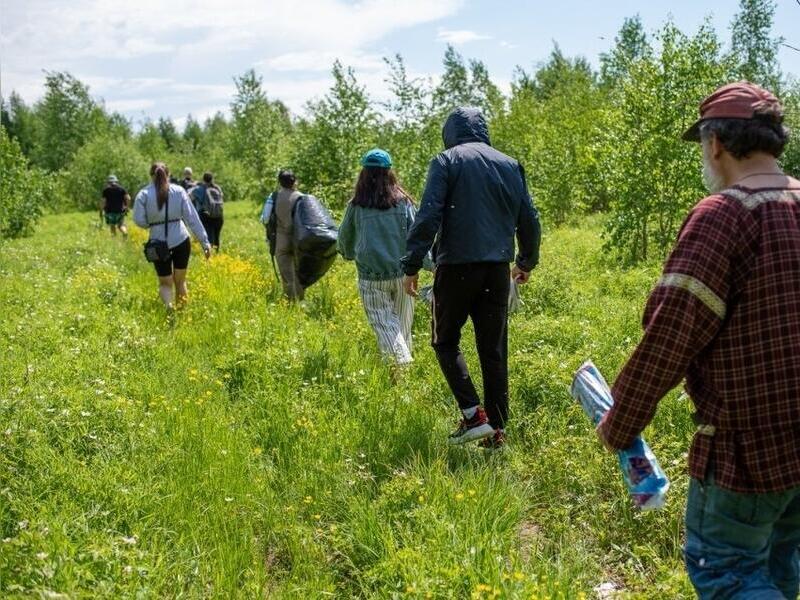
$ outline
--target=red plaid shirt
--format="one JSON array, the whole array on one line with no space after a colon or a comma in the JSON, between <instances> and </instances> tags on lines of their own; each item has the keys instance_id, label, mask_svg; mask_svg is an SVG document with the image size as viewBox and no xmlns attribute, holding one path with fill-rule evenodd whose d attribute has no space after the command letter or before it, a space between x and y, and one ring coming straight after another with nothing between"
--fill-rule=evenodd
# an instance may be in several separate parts
<instances>
[{"instance_id":1,"label":"red plaid shirt","mask_svg":"<svg viewBox=\"0 0 800 600\"><path fill-rule=\"evenodd\" d=\"M663 276L649 297L643 319L645 334L611 389L616 402L600 429L613 447L626 448L651 420L661 398L685 378L687 391L695 404L698 422L711 427L699 428L692 445L689 459L691 476L703 480L713 464L715 483L730 490L757 493L783 490L800 484L800 189L750 189L738 186L702 200L691 212L681 228L677 243L665 266Z\"/></svg>"}]
</instances>

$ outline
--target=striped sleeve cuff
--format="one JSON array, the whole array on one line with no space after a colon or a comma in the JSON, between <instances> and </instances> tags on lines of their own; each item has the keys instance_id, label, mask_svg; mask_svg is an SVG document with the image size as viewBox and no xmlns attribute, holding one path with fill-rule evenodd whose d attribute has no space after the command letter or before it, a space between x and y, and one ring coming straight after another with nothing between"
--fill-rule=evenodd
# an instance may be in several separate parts
<instances>
[{"instance_id":1,"label":"striped sleeve cuff","mask_svg":"<svg viewBox=\"0 0 800 600\"><path fill-rule=\"evenodd\" d=\"M704 283L698 279L689 275L678 273L669 273L662 276L658 283L658 286L665 287L670 287L682 289L690 293L703 303L708 308L721 319L724 319L726 314L726 305L723 299Z\"/></svg>"}]
</instances>

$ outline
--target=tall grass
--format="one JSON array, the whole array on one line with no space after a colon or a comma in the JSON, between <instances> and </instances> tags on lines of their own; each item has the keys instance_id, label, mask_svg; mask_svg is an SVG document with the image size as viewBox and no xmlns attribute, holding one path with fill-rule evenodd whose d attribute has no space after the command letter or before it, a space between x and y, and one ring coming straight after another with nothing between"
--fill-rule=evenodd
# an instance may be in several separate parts
<instances>
[{"instance_id":1,"label":"tall grass","mask_svg":"<svg viewBox=\"0 0 800 600\"><path fill-rule=\"evenodd\" d=\"M420 306L415 320L416 362L398 385L380 359L357 297L353 267L340 262L300 307L282 301L252 205L227 206L222 254L205 263L195 251L190 268L190 303L170 325L158 300L154 275L141 254L141 231L125 242L99 230L85 213L46 217L36 236L0 246L0 334L4 345L0 365L0 595L11 597L339 598L592 598L599 583L611 583L631 597L692 597L680 560L681 515L686 486L684 456L691 429L688 409L675 393L665 400L648 437L675 483L666 510L642 515L631 510L612 456L601 451L588 422L566 393L572 371L589 356L612 377L639 336L640 307L658 272L654 266L620 272L602 257L598 223L551 232L545 239L541 266L524 292L525 309L511 319L511 443L505 454L486 456L476 448L447 448L445 437L458 415L428 343L428 312ZM471 365L477 365L469 330L463 344Z\"/></svg>"}]
</instances>

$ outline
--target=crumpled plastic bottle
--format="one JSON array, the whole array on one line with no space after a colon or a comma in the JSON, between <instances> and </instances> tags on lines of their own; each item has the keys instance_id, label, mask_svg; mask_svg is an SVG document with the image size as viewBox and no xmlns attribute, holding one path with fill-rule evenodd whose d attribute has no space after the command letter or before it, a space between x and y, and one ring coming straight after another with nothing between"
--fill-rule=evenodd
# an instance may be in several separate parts
<instances>
[{"instance_id":1,"label":"crumpled plastic bottle","mask_svg":"<svg viewBox=\"0 0 800 600\"><path fill-rule=\"evenodd\" d=\"M617 454L625 483L636 507L643 510L649 510L663 507L670 484L668 479L648 444L639 436L630 447L620 451ZM609 386L597 368L591 361L586 361L576 373L571 389L571 394L575 400L579 402L587 415L596 426L613 404L613 400Z\"/></svg>"}]
</instances>

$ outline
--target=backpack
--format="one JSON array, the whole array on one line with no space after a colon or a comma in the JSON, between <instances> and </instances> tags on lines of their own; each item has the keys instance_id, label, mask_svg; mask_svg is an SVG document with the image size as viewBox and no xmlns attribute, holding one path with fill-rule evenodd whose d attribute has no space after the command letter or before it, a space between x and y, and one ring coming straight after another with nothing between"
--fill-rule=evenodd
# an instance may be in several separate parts
<instances>
[{"instance_id":1,"label":"backpack","mask_svg":"<svg viewBox=\"0 0 800 600\"><path fill-rule=\"evenodd\" d=\"M208 217L216 219L219 219L223 217L223 196L221 191L218 187L206 186L206 192L203 204L203 208Z\"/></svg>"}]
</instances>

